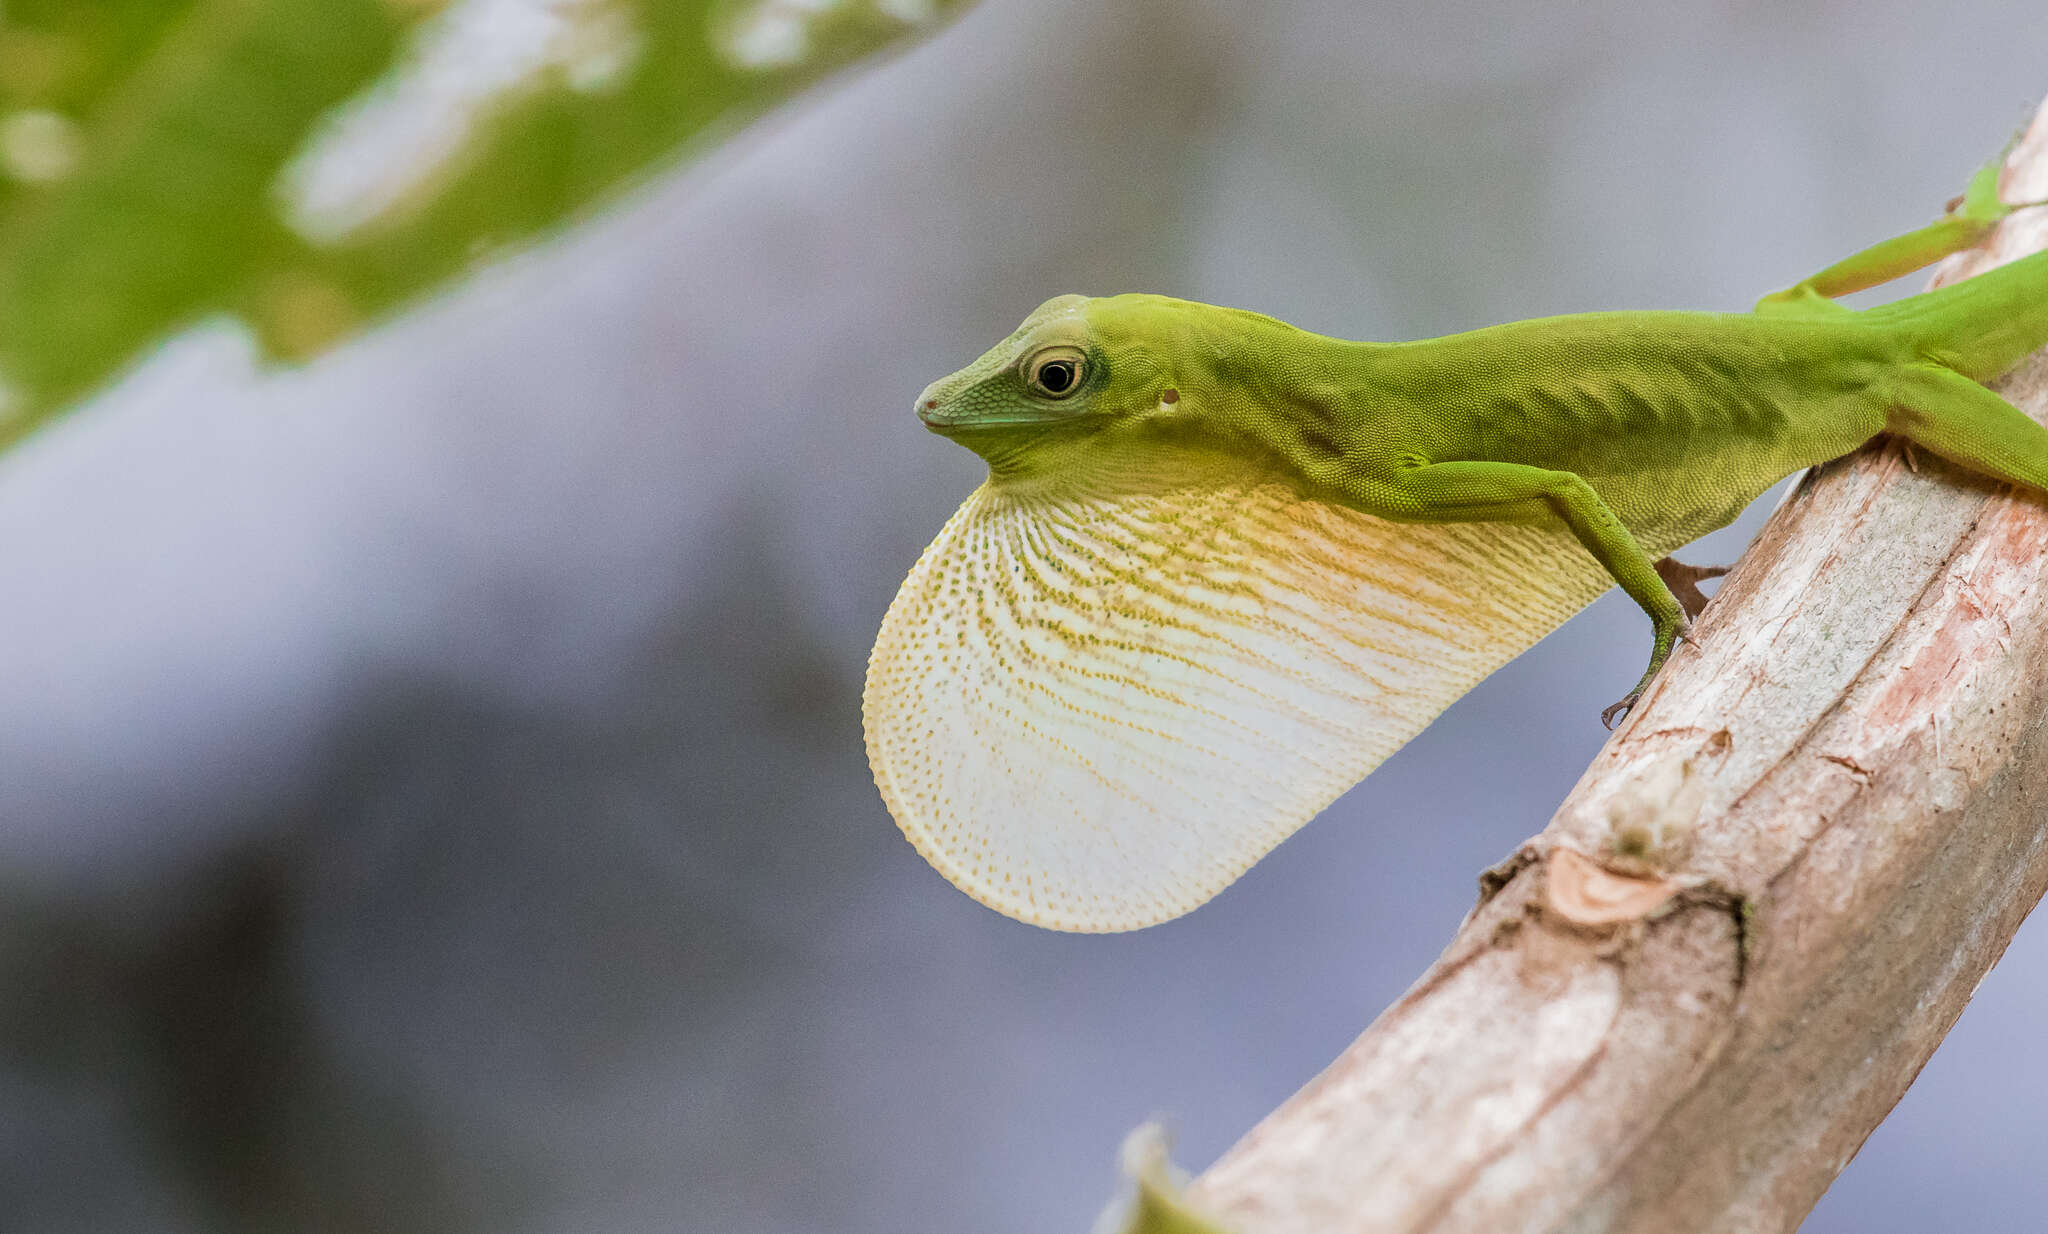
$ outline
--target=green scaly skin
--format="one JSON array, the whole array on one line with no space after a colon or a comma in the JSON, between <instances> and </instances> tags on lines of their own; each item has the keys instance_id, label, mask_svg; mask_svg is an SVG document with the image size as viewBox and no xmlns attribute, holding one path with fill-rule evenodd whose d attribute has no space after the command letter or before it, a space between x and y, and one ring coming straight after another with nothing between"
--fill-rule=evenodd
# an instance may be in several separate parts
<instances>
[{"instance_id":1,"label":"green scaly skin","mask_svg":"<svg viewBox=\"0 0 2048 1234\"><path fill-rule=\"evenodd\" d=\"M1829 298L1889 280L1980 242L2013 209L1996 197L2002 158L1982 169L1949 213L1933 225L1881 243L1761 302L1752 313L1614 312L1532 319L1436 339L1394 344L1329 339L1259 314L1152 295L1054 298L972 365L926 389L917 406L927 426L982 454L999 484L1055 486L1101 460L1169 446L1260 457L1290 473L1311 495L1393 521L1562 523L1652 620L1651 662L1635 688L1602 714L1609 726L1633 704L1691 625L1672 582L1697 602L1692 569L1659 558L1731 519L1783 476L1850 452L1880 432L1892 432L1976 472L2048 492L2048 432L1984 386L2048 340L2048 254L2037 254L1955 286L1858 312Z\"/></svg>"}]
</instances>

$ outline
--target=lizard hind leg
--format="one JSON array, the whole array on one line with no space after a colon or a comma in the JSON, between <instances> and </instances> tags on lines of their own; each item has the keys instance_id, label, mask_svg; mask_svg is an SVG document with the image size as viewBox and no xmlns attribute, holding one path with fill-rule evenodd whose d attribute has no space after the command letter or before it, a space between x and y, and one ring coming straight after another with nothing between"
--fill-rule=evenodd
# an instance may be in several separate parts
<instances>
[{"instance_id":1,"label":"lizard hind leg","mask_svg":"<svg viewBox=\"0 0 2048 1234\"><path fill-rule=\"evenodd\" d=\"M1998 394L1959 373L1929 364L1912 366L1899 380L1888 430L1959 465L2000 480L2048 493L2048 430Z\"/></svg>"},{"instance_id":2,"label":"lizard hind leg","mask_svg":"<svg viewBox=\"0 0 2048 1234\"><path fill-rule=\"evenodd\" d=\"M1932 224L1875 244L1783 290L1764 296L1754 307L1755 312L1769 316L1826 317L1852 311L1834 302L1834 298L1886 283L1950 255L1978 245L2009 213L2047 204L2048 202L2006 203L1999 195L1999 182L2011 144L1976 172L1962 195L1950 202L1944 216Z\"/></svg>"}]
</instances>

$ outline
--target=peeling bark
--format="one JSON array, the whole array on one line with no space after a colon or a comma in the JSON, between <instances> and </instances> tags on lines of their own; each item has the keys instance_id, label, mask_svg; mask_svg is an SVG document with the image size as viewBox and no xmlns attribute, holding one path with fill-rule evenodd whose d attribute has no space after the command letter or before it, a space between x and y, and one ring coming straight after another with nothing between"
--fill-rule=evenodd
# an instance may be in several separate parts
<instances>
[{"instance_id":1,"label":"peeling bark","mask_svg":"<svg viewBox=\"0 0 2048 1234\"><path fill-rule=\"evenodd\" d=\"M1794 1229L1929 1058L2048 882L2048 588L2041 585L2048 503L1881 442L1815 472L1775 515L1636 712L1603 750L1545 830L1483 881L1484 897L1435 966L1316 1079L1254 1130L1194 1184L1190 1198L1245 1234L1369 1231L1762 1231ZM1938 283L2048 245L2048 210L2010 218L1987 247L1947 262ZM2048 106L2007 168L2007 200L2048 199ZM2037 355L1997 388L2038 419L2048 420L2048 353Z\"/></svg>"}]
</instances>

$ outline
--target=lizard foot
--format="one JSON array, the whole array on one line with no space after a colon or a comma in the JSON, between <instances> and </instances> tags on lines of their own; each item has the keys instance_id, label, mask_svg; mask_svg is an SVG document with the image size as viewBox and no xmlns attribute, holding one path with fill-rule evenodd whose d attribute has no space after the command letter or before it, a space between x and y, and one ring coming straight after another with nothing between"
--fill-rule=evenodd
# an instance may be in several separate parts
<instances>
[{"instance_id":1,"label":"lizard foot","mask_svg":"<svg viewBox=\"0 0 2048 1234\"><path fill-rule=\"evenodd\" d=\"M1693 629L1693 616L1689 610L1682 612L1675 630L1668 636L1660 636L1651 664L1633 689L1622 699L1604 709L1600 715L1603 726L1612 731L1621 718L1628 714L1665 664L1672 646L1679 641L1691 641ZM1712 577L1726 572L1727 567L1699 568L1684 566L1671 562L1681 570L1698 571L1702 577ZM1660 574L1664 562L1659 562Z\"/></svg>"},{"instance_id":2,"label":"lizard foot","mask_svg":"<svg viewBox=\"0 0 2048 1234\"><path fill-rule=\"evenodd\" d=\"M1668 556L1654 562L1654 568L1678 601L1688 619L1697 618L1710 601L1710 597L1701 592L1698 585L1701 581L1726 575L1732 566L1703 567L1688 565Z\"/></svg>"}]
</instances>

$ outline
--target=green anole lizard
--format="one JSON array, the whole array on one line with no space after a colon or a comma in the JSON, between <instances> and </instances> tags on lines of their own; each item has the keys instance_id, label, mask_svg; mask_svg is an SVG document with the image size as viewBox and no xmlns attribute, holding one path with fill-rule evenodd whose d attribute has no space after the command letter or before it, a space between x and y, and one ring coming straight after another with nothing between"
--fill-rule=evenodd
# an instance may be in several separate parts
<instances>
[{"instance_id":1,"label":"green anole lizard","mask_svg":"<svg viewBox=\"0 0 2048 1234\"><path fill-rule=\"evenodd\" d=\"M1627 710L1688 630L1698 573L1660 558L1732 518L1775 481L1889 433L1999 480L2048 491L2048 432L1985 386L2048 339L2048 254L2034 255L1952 287L1859 312L1833 302L1974 244L2013 209L1997 195L2002 158L1983 169L1940 222L1870 248L1738 314L1623 311L1528 320L1419 342L1388 344L1327 339L1255 313L1148 295L1054 298L974 363L926 388L915 407L925 425L983 456L990 473L916 564L886 617L870 662L864 706L870 760L886 803L919 852L966 893L1015 918L1062 930L1122 930L1163 921L1201 904L1383 760L1476 683L1616 583L1650 616L1653 647L1643 679L1602 718Z\"/></svg>"}]
</instances>

